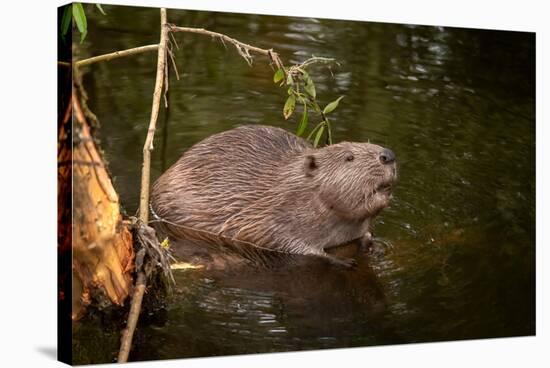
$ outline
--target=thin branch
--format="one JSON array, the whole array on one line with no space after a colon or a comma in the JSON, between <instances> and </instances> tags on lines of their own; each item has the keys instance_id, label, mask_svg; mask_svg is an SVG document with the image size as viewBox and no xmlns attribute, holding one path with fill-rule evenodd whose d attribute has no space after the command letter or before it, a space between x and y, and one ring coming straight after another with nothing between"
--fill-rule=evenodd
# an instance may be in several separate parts
<instances>
[{"instance_id":1,"label":"thin branch","mask_svg":"<svg viewBox=\"0 0 550 368\"><path fill-rule=\"evenodd\" d=\"M312 64L318 63L329 64L335 64L340 67L340 64L336 59L332 58L320 57L312 56L312 57L306 60L300 64L295 66L295 67L300 68L304 68Z\"/></svg>"},{"instance_id":2,"label":"thin branch","mask_svg":"<svg viewBox=\"0 0 550 368\"><path fill-rule=\"evenodd\" d=\"M161 34L158 49L157 69L155 86L153 96L152 108L150 121L146 139L143 149L143 162L141 182L140 205L140 219L143 224L147 224L149 211L150 166L151 162L151 152L153 149L153 140L160 107L160 101L161 97L166 65L168 33L168 29L166 25L167 17L165 8L160 8L160 16ZM143 270L138 270L135 291L132 298L131 307L128 317L127 327L123 332L117 361L120 363L127 362L128 357L131 347L133 336L139 317L143 297L146 287L146 276Z\"/></svg>"},{"instance_id":3,"label":"thin branch","mask_svg":"<svg viewBox=\"0 0 550 368\"><path fill-rule=\"evenodd\" d=\"M328 120L325 116L325 120L327 128L327 139L328 145L332 145L333 142L332 137L332 130L331 125L329 119Z\"/></svg>"},{"instance_id":4,"label":"thin branch","mask_svg":"<svg viewBox=\"0 0 550 368\"><path fill-rule=\"evenodd\" d=\"M154 90L153 99L150 122L146 139L143 149L143 163L141 183L140 206L140 218L146 225L148 221L149 203L150 169L150 156L153 149L153 144L155 129L160 107L160 101L164 79L167 51L167 41L168 29L166 26L166 8L161 8L161 38L158 47L158 56L156 80Z\"/></svg>"},{"instance_id":5,"label":"thin branch","mask_svg":"<svg viewBox=\"0 0 550 368\"><path fill-rule=\"evenodd\" d=\"M137 54L157 50L160 45L157 44L152 45L142 46L130 49L118 51L81 60L75 63L76 67L80 67L103 61L109 61L118 58Z\"/></svg>"},{"instance_id":6,"label":"thin branch","mask_svg":"<svg viewBox=\"0 0 550 368\"><path fill-rule=\"evenodd\" d=\"M169 34L171 39L173 42L177 50L179 50L179 46L173 34L173 33L170 32Z\"/></svg>"},{"instance_id":7,"label":"thin branch","mask_svg":"<svg viewBox=\"0 0 550 368\"><path fill-rule=\"evenodd\" d=\"M262 55L267 56L270 60L278 68L283 68L284 66L278 54L271 49L263 49L242 42L221 33L211 31L201 28L180 27L170 24L167 26L171 32L185 32L205 35L220 39L224 46L226 42L234 45L240 55L246 60L249 65L252 65L253 60L250 52Z\"/></svg>"},{"instance_id":8,"label":"thin branch","mask_svg":"<svg viewBox=\"0 0 550 368\"><path fill-rule=\"evenodd\" d=\"M164 69L165 70L164 75L165 84L164 87L164 91L163 95L164 101L164 105L167 110L168 106L168 101L167 96L169 88L169 71L168 62L165 62ZM167 54L169 52L168 48L167 50Z\"/></svg>"},{"instance_id":9,"label":"thin branch","mask_svg":"<svg viewBox=\"0 0 550 368\"><path fill-rule=\"evenodd\" d=\"M172 62L173 68L175 72L177 80L180 80L180 78L179 74L173 53L173 52L169 47L168 52L168 53Z\"/></svg>"},{"instance_id":10,"label":"thin branch","mask_svg":"<svg viewBox=\"0 0 550 368\"><path fill-rule=\"evenodd\" d=\"M117 361L119 363L127 362L129 353L130 352L133 336L137 323L146 286L146 277L145 273L141 272L138 275L131 304L127 326L122 335L121 344Z\"/></svg>"}]
</instances>

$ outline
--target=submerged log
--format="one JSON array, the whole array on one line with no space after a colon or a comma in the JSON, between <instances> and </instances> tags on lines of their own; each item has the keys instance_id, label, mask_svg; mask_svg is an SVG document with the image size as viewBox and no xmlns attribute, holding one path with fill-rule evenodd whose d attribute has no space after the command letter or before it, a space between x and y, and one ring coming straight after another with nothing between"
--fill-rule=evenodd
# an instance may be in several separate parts
<instances>
[{"instance_id":1,"label":"submerged log","mask_svg":"<svg viewBox=\"0 0 550 368\"><path fill-rule=\"evenodd\" d=\"M72 319L76 320L84 314L86 308L92 301L100 307L112 305L123 305L131 291L134 254L132 238L129 223L124 221L120 212L119 198L113 186L80 104L75 88L73 88L72 99L73 120L72 133L72 184L73 209L72 218L72 266L73 270L72 295ZM67 153L60 153L60 157L67 156Z\"/></svg>"}]
</instances>

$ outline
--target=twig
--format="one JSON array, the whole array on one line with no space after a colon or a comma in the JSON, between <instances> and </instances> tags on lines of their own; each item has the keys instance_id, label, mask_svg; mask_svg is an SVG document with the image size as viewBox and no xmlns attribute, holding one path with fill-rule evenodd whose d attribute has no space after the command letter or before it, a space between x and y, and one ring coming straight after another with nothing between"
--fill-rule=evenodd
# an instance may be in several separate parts
<instances>
[{"instance_id":1,"label":"twig","mask_svg":"<svg viewBox=\"0 0 550 368\"><path fill-rule=\"evenodd\" d=\"M166 8L161 8L161 37L158 49L158 56L156 80L155 84L150 122L146 139L143 149L143 163L141 183L140 206L140 218L146 225L148 221L149 197L150 175L150 156L153 149L153 143L156 124L159 112L165 70L167 50L166 50L168 29L166 26Z\"/></svg>"},{"instance_id":2,"label":"twig","mask_svg":"<svg viewBox=\"0 0 550 368\"><path fill-rule=\"evenodd\" d=\"M166 110L168 107L168 102L167 95L169 88L169 71L168 62L165 62L164 69L164 81L165 81L163 97L164 99L164 104ZM169 49L167 49L167 53L171 52L169 50Z\"/></svg>"},{"instance_id":3,"label":"twig","mask_svg":"<svg viewBox=\"0 0 550 368\"><path fill-rule=\"evenodd\" d=\"M179 50L179 46L173 34L173 33L170 32L169 34L171 39L176 47L177 50Z\"/></svg>"},{"instance_id":4,"label":"twig","mask_svg":"<svg viewBox=\"0 0 550 368\"><path fill-rule=\"evenodd\" d=\"M229 43L234 45L240 55L246 60L249 65L252 65L253 60L250 54L251 52L263 55L269 57L271 62L273 62L277 68L283 68L284 66L278 54L271 49L262 49L242 42L221 33L211 31L201 28L180 27L170 24L167 26L171 32L185 32L206 35L220 39L225 47L225 42Z\"/></svg>"},{"instance_id":5,"label":"twig","mask_svg":"<svg viewBox=\"0 0 550 368\"><path fill-rule=\"evenodd\" d=\"M225 42L233 44L241 56L246 60L249 65L252 65L253 60L250 52L267 56L274 65L278 68L283 68L284 66L278 54L271 49L264 49L247 44L220 33L207 30L202 28L180 27L170 24L166 24L170 32L186 32L205 35L218 38L226 48ZM156 50L160 47L157 43L153 45L142 46L125 50L116 51L108 54L100 55L77 61L75 62L76 67L83 67L97 62L108 61L118 58ZM316 57L313 57L306 65L302 64L301 68L312 62L323 62L328 63L333 61L332 59ZM170 34L177 49L180 49L172 33ZM70 67L70 63L61 62L57 62L61 65Z\"/></svg>"},{"instance_id":6,"label":"twig","mask_svg":"<svg viewBox=\"0 0 550 368\"><path fill-rule=\"evenodd\" d=\"M75 63L76 67L82 67L94 63L102 61L110 61L110 60L122 57L127 56L133 55L150 51L156 51L159 47L158 43L153 45L142 46L130 49L112 52L112 53L96 56L78 61Z\"/></svg>"},{"instance_id":7,"label":"twig","mask_svg":"<svg viewBox=\"0 0 550 368\"><path fill-rule=\"evenodd\" d=\"M140 220L146 225L148 221L149 207L150 168L151 158L151 152L153 149L153 141L160 105L166 62L168 29L166 25L167 20L166 9L161 7L160 12L161 35L158 49L157 69L150 122L143 150L143 162L141 183L140 204ZM140 270L137 277L135 291L132 298L131 307L128 317L127 326L123 333L118 358L119 363L126 362L130 351L134 332L139 318L143 296L146 286L146 276L142 269Z\"/></svg>"},{"instance_id":8,"label":"twig","mask_svg":"<svg viewBox=\"0 0 550 368\"><path fill-rule=\"evenodd\" d=\"M312 64L318 63L329 64L335 64L340 67L340 63L333 58L320 57L312 56L312 57L306 60L300 64L295 66L295 67L300 68L304 68Z\"/></svg>"},{"instance_id":9,"label":"twig","mask_svg":"<svg viewBox=\"0 0 550 368\"><path fill-rule=\"evenodd\" d=\"M332 130L330 122L325 116L324 118L326 123L327 131L327 143L325 144L332 145L333 142L332 137ZM324 117L324 114L323 115Z\"/></svg>"},{"instance_id":10,"label":"twig","mask_svg":"<svg viewBox=\"0 0 550 368\"><path fill-rule=\"evenodd\" d=\"M144 272L139 272L137 278L128 319L127 326L123 333L121 344L117 361L119 363L127 362L129 353L130 351L134 332L137 325L144 293L146 288L146 276Z\"/></svg>"},{"instance_id":11,"label":"twig","mask_svg":"<svg viewBox=\"0 0 550 368\"><path fill-rule=\"evenodd\" d=\"M180 80L179 73L177 67L172 50L169 47L168 52L168 53L172 62L173 68L175 72L177 80Z\"/></svg>"}]
</instances>

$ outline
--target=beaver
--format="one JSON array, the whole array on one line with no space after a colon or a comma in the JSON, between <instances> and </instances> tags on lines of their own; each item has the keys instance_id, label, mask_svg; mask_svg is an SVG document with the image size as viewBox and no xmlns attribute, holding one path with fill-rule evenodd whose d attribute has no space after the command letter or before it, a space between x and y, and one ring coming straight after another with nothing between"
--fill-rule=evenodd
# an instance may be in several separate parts
<instances>
[{"instance_id":1,"label":"beaver","mask_svg":"<svg viewBox=\"0 0 550 368\"><path fill-rule=\"evenodd\" d=\"M316 149L306 140L279 128L260 125L246 125L213 135L196 144L186 151L179 160L158 178L151 189L151 209L155 217L162 223L165 235L171 238L204 238L234 245L248 245L255 248L281 253L320 256L336 264L348 267L355 265L353 260L328 254L325 249L357 240L367 244L370 240L372 219L383 209L389 205L392 187L397 179L396 159L392 150L370 143L343 142Z\"/></svg>"}]
</instances>

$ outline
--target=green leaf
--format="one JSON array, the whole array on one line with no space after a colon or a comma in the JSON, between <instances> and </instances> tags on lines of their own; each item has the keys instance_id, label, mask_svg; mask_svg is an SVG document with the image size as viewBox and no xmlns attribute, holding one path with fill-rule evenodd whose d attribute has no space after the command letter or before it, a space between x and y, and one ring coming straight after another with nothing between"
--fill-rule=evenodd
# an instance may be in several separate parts
<instances>
[{"instance_id":1,"label":"green leaf","mask_svg":"<svg viewBox=\"0 0 550 368\"><path fill-rule=\"evenodd\" d=\"M303 71L304 84L304 88L307 93L315 99L316 97L316 93L315 86L313 81L307 72Z\"/></svg>"},{"instance_id":2,"label":"green leaf","mask_svg":"<svg viewBox=\"0 0 550 368\"><path fill-rule=\"evenodd\" d=\"M296 100L294 95L290 95L286 101L283 109L283 113L285 120L289 118L292 114L294 110L295 106Z\"/></svg>"},{"instance_id":3,"label":"green leaf","mask_svg":"<svg viewBox=\"0 0 550 368\"><path fill-rule=\"evenodd\" d=\"M75 20L77 27L81 34L81 43L83 42L87 34L87 22L85 13L83 7L81 3L73 3L72 10L73 8L73 16Z\"/></svg>"},{"instance_id":4,"label":"green leaf","mask_svg":"<svg viewBox=\"0 0 550 368\"><path fill-rule=\"evenodd\" d=\"M274 83L278 83L280 81L284 79L284 70L281 68L277 70L274 75L273 78Z\"/></svg>"},{"instance_id":5,"label":"green leaf","mask_svg":"<svg viewBox=\"0 0 550 368\"><path fill-rule=\"evenodd\" d=\"M325 125L322 125L319 129L317 133L313 144L315 148L316 148L319 142L320 138L321 138L324 131Z\"/></svg>"},{"instance_id":6,"label":"green leaf","mask_svg":"<svg viewBox=\"0 0 550 368\"><path fill-rule=\"evenodd\" d=\"M307 140L309 141L312 137L313 135L317 130L319 128L324 124L324 121L322 121L319 123L311 130L306 139Z\"/></svg>"},{"instance_id":7,"label":"green leaf","mask_svg":"<svg viewBox=\"0 0 550 368\"><path fill-rule=\"evenodd\" d=\"M106 14L101 5L102 4L95 4L96 6L103 15L107 15Z\"/></svg>"},{"instance_id":8,"label":"green leaf","mask_svg":"<svg viewBox=\"0 0 550 368\"><path fill-rule=\"evenodd\" d=\"M308 124L308 111L307 106L308 105L304 104L304 109L303 113L302 118L298 127L296 135L299 136L301 136L304 132Z\"/></svg>"},{"instance_id":9,"label":"green leaf","mask_svg":"<svg viewBox=\"0 0 550 368\"><path fill-rule=\"evenodd\" d=\"M312 80L310 79L309 78L309 83L306 83L304 87L307 93L315 99L316 97L316 93L315 86Z\"/></svg>"},{"instance_id":10,"label":"green leaf","mask_svg":"<svg viewBox=\"0 0 550 368\"><path fill-rule=\"evenodd\" d=\"M62 17L61 26L61 35L64 40L66 38L65 37L70 27L72 18L72 4L70 4L65 7Z\"/></svg>"},{"instance_id":11,"label":"green leaf","mask_svg":"<svg viewBox=\"0 0 550 368\"><path fill-rule=\"evenodd\" d=\"M344 96L340 96L339 98L334 101L333 101L326 106L323 111L324 114L327 114L331 112L336 109L341 99L345 97Z\"/></svg>"},{"instance_id":12,"label":"green leaf","mask_svg":"<svg viewBox=\"0 0 550 368\"><path fill-rule=\"evenodd\" d=\"M287 82L286 80L287 85L293 85L294 83L291 73L287 73Z\"/></svg>"}]
</instances>

